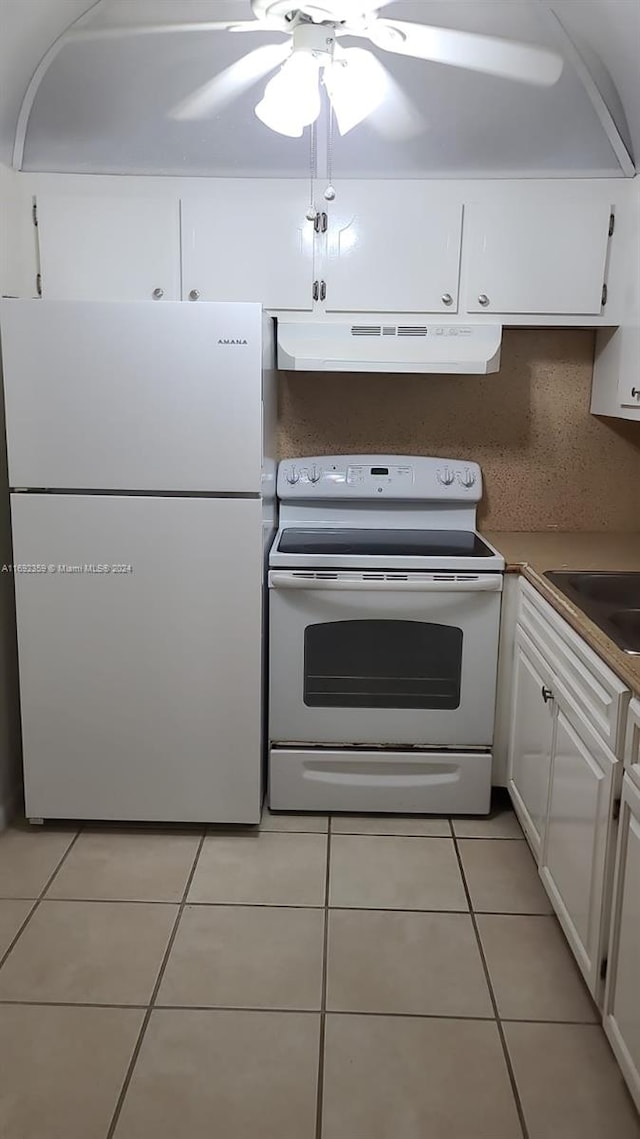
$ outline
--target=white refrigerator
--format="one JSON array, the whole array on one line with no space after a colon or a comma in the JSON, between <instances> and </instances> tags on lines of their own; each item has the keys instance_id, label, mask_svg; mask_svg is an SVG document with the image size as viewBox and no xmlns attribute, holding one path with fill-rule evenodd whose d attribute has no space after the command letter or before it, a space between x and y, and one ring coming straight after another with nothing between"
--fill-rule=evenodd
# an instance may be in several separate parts
<instances>
[{"instance_id":1,"label":"white refrigerator","mask_svg":"<svg viewBox=\"0 0 640 1139\"><path fill-rule=\"evenodd\" d=\"M275 405L272 323L255 304L197 303L100 303L4 299L0 311L16 600L26 808L29 819L54 818L255 823L261 812L263 752L264 560L274 525Z\"/></svg>"}]
</instances>

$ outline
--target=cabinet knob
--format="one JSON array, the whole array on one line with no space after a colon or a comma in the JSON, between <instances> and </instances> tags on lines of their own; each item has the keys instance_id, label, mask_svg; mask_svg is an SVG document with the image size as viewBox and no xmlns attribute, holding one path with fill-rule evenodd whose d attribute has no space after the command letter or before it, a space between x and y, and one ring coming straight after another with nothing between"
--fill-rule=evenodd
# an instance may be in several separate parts
<instances>
[{"instance_id":1,"label":"cabinet knob","mask_svg":"<svg viewBox=\"0 0 640 1139\"><path fill-rule=\"evenodd\" d=\"M155 299L161 299L164 295L164 289L158 287L153 290L152 297Z\"/></svg>"},{"instance_id":2,"label":"cabinet knob","mask_svg":"<svg viewBox=\"0 0 640 1139\"><path fill-rule=\"evenodd\" d=\"M452 295L448 293L444 293L441 298L442 303L447 306L452 305L453 301Z\"/></svg>"},{"instance_id":3,"label":"cabinet knob","mask_svg":"<svg viewBox=\"0 0 640 1139\"><path fill-rule=\"evenodd\" d=\"M200 292L196 289L192 289L189 293L189 299L192 301L197 301L200 296Z\"/></svg>"},{"instance_id":4,"label":"cabinet knob","mask_svg":"<svg viewBox=\"0 0 640 1139\"><path fill-rule=\"evenodd\" d=\"M631 392L632 399L633 398L640 398L640 388L632 387Z\"/></svg>"},{"instance_id":5,"label":"cabinet knob","mask_svg":"<svg viewBox=\"0 0 640 1139\"><path fill-rule=\"evenodd\" d=\"M546 686L542 686L541 692L543 700L544 700L545 704L554 699L553 693L551 689L547 688Z\"/></svg>"},{"instance_id":6,"label":"cabinet knob","mask_svg":"<svg viewBox=\"0 0 640 1139\"><path fill-rule=\"evenodd\" d=\"M480 305L484 307L488 306L490 302L489 298L486 294L482 293L478 296L478 301Z\"/></svg>"}]
</instances>

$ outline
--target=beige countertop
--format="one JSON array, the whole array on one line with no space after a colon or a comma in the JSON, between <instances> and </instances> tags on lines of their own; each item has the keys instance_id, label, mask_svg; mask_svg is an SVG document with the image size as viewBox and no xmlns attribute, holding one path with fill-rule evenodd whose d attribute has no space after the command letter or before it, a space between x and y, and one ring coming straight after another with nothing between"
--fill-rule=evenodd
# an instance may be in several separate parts
<instances>
[{"instance_id":1,"label":"beige countertop","mask_svg":"<svg viewBox=\"0 0 640 1139\"><path fill-rule=\"evenodd\" d=\"M640 533L574 532L487 532L484 536L504 555L508 572L521 572L604 660L613 670L640 697L640 656L627 655L620 649L579 609L547 579L543 575L547 570L606 571L640 571Z\"/></svg>"}]
</instances>

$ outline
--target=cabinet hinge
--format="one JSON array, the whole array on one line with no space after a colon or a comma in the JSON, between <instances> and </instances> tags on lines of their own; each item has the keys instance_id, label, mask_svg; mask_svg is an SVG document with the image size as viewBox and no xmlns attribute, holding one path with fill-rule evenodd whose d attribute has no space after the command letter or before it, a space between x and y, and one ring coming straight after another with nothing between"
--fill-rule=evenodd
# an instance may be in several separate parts
<instances>
[{"instance_id":1,"label":"cabinet hinge","mask_svg":"<svg viewBox=\"0 0 640 1139\"><path fill-rule=\"evenodd\" d=\"M32 220L34 227L38 228L38 222L37 203L35 200L32 204Z\"/></svg>"},{"instance_id":2,"label":"cabinet hinge","mask_svg":"<svg viewBox=\"0 0 640 1139\"><path fill-rule=\"evenodd\" d=\"M599 974L601 980L605 980L607 975L608 963L608 959L604 958L601 962Z\"/></svg>"},{"instance_id":3,"label":"cabinet hinge","mask_svg":"<svg viewBox=\"0 0 640 1139\"><path fill-rule=\"evenodd\" d=\"M605 283L602 288L601 302L601 306L603 307L607 304L608 291L607 284Z\"/></svg>"},{"instance_id":4,"label":"cabinet hinge","mask_svg":"<svg viewBox=\"0 0 640 1139\"><path fill-rule=\"evenodd\" d=\"M317 280L313 282L312 293L313 300L316 301L319 299L320 293L320 284Z\"/></svg>"},{"instance_id":5,"label":"cabinet hinge","mask_svg":"<svg viewBox=\"0 0 640 1139\"><path fill-rule=\"evenodd\" d=\"M42 288L42 276L39 272L36 276L36 289L38 298L43 296Z\"/></svg>"},{"instance_id":6,"label":"cabinet hinge","mask_svg":"<svg viewBox=\"0 0 640 1139\"><path fill-rule=\"evenodd\" d=\"M618 797L614 799L612 807L612 819L615 821L619 819L621 811L621 799L622 798Z\"/></svg>"},{"instance_id":7,"label":"cabinet hinge","mask_svg":"<svg viewBox=\"0 0 640 1139\"><path fill-rule=\"evenodd\" d=\"M613 235L615 227L615 216L612 212L610 215L609 222L608 236L610 237Z\"/></svg>"}]
</instances>

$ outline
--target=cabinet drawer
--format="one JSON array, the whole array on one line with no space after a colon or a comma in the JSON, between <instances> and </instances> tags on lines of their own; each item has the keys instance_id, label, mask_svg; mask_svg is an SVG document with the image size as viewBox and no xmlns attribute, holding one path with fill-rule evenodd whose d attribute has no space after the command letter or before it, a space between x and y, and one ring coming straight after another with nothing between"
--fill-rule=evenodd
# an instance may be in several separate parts
<instances>
[{"instance_id":1,"label":"cabinet drawer","mask_svg":"<svg viewBox=\"0 0 640 1139\"><path fill-rule=\"evenodd\" d=\"M528 582L522 580L519 614L519 624L556 674L591 727L617 757L621 756L629 694L624 684L571 627Z\"/></svg>"}]
</instances>

